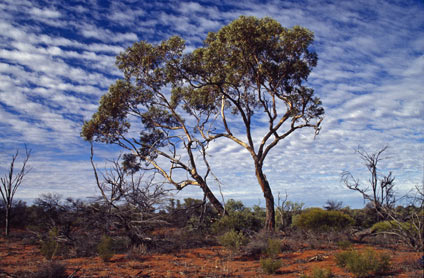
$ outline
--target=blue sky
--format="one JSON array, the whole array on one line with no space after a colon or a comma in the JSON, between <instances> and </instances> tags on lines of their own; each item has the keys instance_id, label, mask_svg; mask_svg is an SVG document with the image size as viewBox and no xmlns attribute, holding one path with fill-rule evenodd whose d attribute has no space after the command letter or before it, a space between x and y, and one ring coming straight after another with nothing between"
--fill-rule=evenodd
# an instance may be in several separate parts
<instances>
[{"instance_id":1,"label":"blue sky","mask_svg":"<svg viewBox=\"0 0 424 278\"><path fill-rule=\"evenodd\" d=\"M309 206L323 206L328 199L339 200L354 207L361 207L363 203L360 196L344 188L340 181L340 172L349 170L366 182L369 177L355 150L359 145L371 153L388 144L387 157L381 164L383 171L393 171L400 195L423 181L424 154L424 1L267 1L42 1L1 0L0 8L0 172L4 173L14 151L26 145L33 150L30 162L32 169L15 197L29 201L43 193L54 192L62 195L82 198L98 194L89 161L89 146L79 136L83 121L89 119L96 110L99 98L121 74L114 65L116 55L140 39L155 43L178 34L187 41L187 49L191 50L200 45L208 32L217 30L241 15L270 16L286 27L301 25L315 32L315 46L319 59L318 65L311 74L309 83L321 98L326 111L321 134L314 139L312 130L302 130L294 134L273 150L266 162L265 169L275 195L286 192L291 200L305 203ZM264 205L262 194L256 182L250 157L236 145L218 142L211 149L211 161L215 175L221 180L224 197L238 199L247 203ZM119 149L108 146L95 146L99 165L105 165L107 159L114 159L119 153ZM192 187L177 194L180 198L191 196L201 198L201 192ZM212 189L217 193L218 185L211 183ZM263 127L257 126L258 134Z\"/></svg>"}]
</instances>

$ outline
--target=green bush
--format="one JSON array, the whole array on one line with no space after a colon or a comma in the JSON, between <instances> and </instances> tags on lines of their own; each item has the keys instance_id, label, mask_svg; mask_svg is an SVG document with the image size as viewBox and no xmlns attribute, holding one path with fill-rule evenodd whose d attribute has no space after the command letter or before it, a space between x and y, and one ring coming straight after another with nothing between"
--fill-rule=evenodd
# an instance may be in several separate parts
<instances>
[{"instance_id":1,"label":"green bush","mask_svg":"<svg viewBox=\"0 0 424 278\"><path fill-rule=\"evenodd\" d=\"M261 267L266 274L274 274L282 265L282 261L278 259L269 258L269 257L267 258L262 258L260 261L260 263Z\"/></svg>"},{"instance_id":2,"label":"green bush","mask_svg":"<svg viewBox=\"0 0 424 278\"><path fill-rule=\"evenodd\" d=\"M374 232L386 232L399 229L401 230L413 232L417 232L417 230L411 223L407 222L384 221L383 221L374 224L371 228Z\"/></svg>"},{"instance_id":3,"label":"green bush","mask_svg":"<svg viewBox=\"0 0 424 278\"><path fill-rule=\"evenodd\" d=\"M341 240L337 242L337 246L341 249L345 249L344 250L348 249L352 247L352 243L350 241L346 240Z\"/></svg>"},{"instance_id":4,"label":"green bush","mask_svg":"<svg viewBox=\"0 0 424 278\"><path fill-rule=\"evenodd\" d=\"M285 201L282 205L277 206L275 211L276 217L276 226L279 230L284 231L290 227L292 223L292 220L294 216L300 214L304 205L304 203L293 202L289 201Z\"/></svg>"},{"instance_id":5,"label":"green bush","mask_svg":"<svg viewBox=\"0 0 424 278\"><path fill-rule=\"evenodd\" d=\"M48 232L48 236L46 240L41 240L40 252L47 260L51 260L57 253L59 249L59 244L57 240L58 233L58 229L55 227Z\"/></svg>"},{"instance_id":6,"label":"green bush","mask_svg":"<svg viewBox=\"0 0 424 278\"><path fill-rule=\"evenodd\" d=\"M106 262L110 260L113 256L114 255L113 248L113 241L111 237L104 235L103 235L101 239L101 240L97 246L97 250L99 255L102 259L102 260Z\"/></svg>"},{"instance_id":7,"label":"green bush","mask_svg":"<svg viewBox=\"0 0 424 278\"><path fill-rule=\"evenodd\" d=\"M302 275L301 278L333 278L334 276L334 275L331 270L332 269L326 269L314 268L311 276L307 275Z\"/></svg>"},{"instance_id":8,"label":"green bush","mask_svg":"<svg viewBox=\"0 0 424 278\"><path fill-rule=\"evenodd\" d=\"M332 269L323 269L315 268L312 273L312 278L330 278L334 277L334 275L331 270Z\"/></svg>"},{"instance_id":9,"label":"green bush","mask_svg":"<svg viewBox=\"0 0 424 278\"><path fill-rule=\"evenodd\" d=\"M385 272L390 266L390 257L386 254L378 255L374 250L370 249L366 249L365 251L358 251L354 250L344 251L336 255L336 262L339 267L346 268L349 272L353 273L355 277L366 277L372 274L376 274Z\"/></svg>"},{"instance_id":10,"label":"green bush","mask_svg":"<svg viewBox=\"0 0 424 278\"><path fill-rule=\"evenodd\" d=\"M220 244L233 252L238 252L242 246L246 245L248 241L246 237L244 236L242 232L238 232L234 230L232 230L218 237L218 241Z\"/></svg>"},{"instance_id":11,"label":"green bush","mask_svg":"<svg viewBox=\"0 0 424 278\"><path fill-rule=\"evenodd\" d=\"M349 216L340 211L327 211L320 208L312 208L306 210L300 214L293 217L293 221L292 225L298 228L306 230L319 231L338 230L342 230L348 227L354 223L353 219Z\"/></svg>"},{"instance_id":12,"label":"green bush","mask_svg":"<svg viewBox=\"0 0 424 278\"><path fill-rule=\"evenodd\" d=\"M265 254L270 258L276 258L281 251L281 243L279 239L271 238L269 238L267 244L267 246L265 250Z\"/></svg>"},{"instance_id":13,"label":"green bush","mask_svg":"<svg viewBox=\"0 0 424 278\"><path fill-rule=\"evenodd\" d=\"M244 207L242 203L231 199L227 203L225 207L228 214L220 218L212 224L212 232L216 234L221 234L233 230L247 232L257 232L262 229L265 221L265 214L262 208L256 207L252 210L249 208Z\"/></svg>"}]
</instances>

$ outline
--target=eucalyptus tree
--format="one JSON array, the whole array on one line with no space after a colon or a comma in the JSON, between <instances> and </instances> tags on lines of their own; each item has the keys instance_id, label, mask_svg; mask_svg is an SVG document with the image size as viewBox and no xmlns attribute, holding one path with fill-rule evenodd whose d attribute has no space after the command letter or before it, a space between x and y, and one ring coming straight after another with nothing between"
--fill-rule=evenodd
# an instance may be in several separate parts
<instances>
[{"instance_id":1,"label":"eucalyptus tree","mask_svg":"<svg viewBox=\"0 0 424 278\"><path fill-rule=\"evenodd\" d=\"M314 94L313 89L305 85L311 70L317 65L317 54L311 47L314 37L312 32L302 27L285 28L278 22L270 18L260 18L242 16L218 31L209 33L203 46L186 55L183 60L180 75L192 86L191 98L213 100L220 111L220 127L216 129L214 140L224 136L246 149L250 154L254 165L256 178L263 192L267 207L266 226L267 231L273 231L275 226L274 198L269 182L264 173L265 159L278 144L298 129L309 127L315 130L315 136L319 131L324 112L320 99ZM256 134L265 126L266 128L260 136ZM240 118L244 126L240 132ZM237 119L233 116L229 112L235 114Z\"/></svg>"},{"instance_id":2,"label":"eucalyptus tree","mask_svg":"<svg viewBox=\"0 0 424 278\"><path fill-rule=\"evenodd\" d=\"M263 192L267 207L266 230L273 231L275 227L274 199L271 188L263 169L266 157L277 144L300 128L311 127L318 134L324 112L319 98L314 95L314 90L304 85L312 69L317 63L317 54L310 48L314 38L312 32L302 27L285 28L271 18L260 19L242 16L217 32L209 33L202 47L183 54L184 42L179 37L174 37L155 46L145 42L136 43L117 58L117 65L123 71L125 79L117 81L102 98L98 110L90 121L85 123L82 134L86 139L117 144L131 151L125 158L129 167L140 167L138 159L151 165L179 189L189 184L199 185L211 203L222 213L224 209L207 186L207 178L211 172L206 153L209 143L220 138L227 138L245 148L251 154L257 180ZM134 116L142 123L141 132L137 136L130 132L131 122L128 115ZM257 125L264 120L267 128L261 136L252 136L256 130L263 127ZM182 170L189 178L177 181L174 174L175 170ZM166 170L160 163L165 161L170 163ZM244 126L240 134L240 119ZM206 170L201 174L199 164Z\"/></svg>"},{"instance_id":3,"label":"eucalyptus tree","mask_svg":"<svg viewBox=\"0 0 424 278\"><path fill-rule=\"evenodd\" d=\"M12 206L14 197L18 189L21 185L25 176L28 173L29 169L27 166L27 163L30 157L31 151L25 147L25 156L23 160L22 164L19 170L15 169L15 164L17 161L19 154L19 149L12 157L11 162L7 173L5 173L3 177L0 177L1 186L0 187L0 191L5 207L5 235L9 237L10 227L10 222Z\"/></svg>"},{"instance_id":4,"label":"eucalyptus tree","mask_svg":"<svg viewBox=\"0 0 424 278\"><path fill-rule=\"evenodd\" d=\"M181 95L190 94L190 88L186 87L177 73L181 62L185 45L184 41L178 37L173 37L157 45L142 41L136 43L118 56L115 62L125 77L116 81L102 97L97 112L93 115L91 120L85 123L82 130L82 136L87 140L119 145L128 151L123 157L124 169L128 171L151 170L159 172L168 183L174 185L179 191L188 185L199 186L210 203L223 215L225 209L210 189L207 182L211 175L211 169L208 162L206 153L210 139L208 134L211 127L211 117L217 114L217 107L210 105L203 99L175 99Z\"/></svg>"}]
</instances>

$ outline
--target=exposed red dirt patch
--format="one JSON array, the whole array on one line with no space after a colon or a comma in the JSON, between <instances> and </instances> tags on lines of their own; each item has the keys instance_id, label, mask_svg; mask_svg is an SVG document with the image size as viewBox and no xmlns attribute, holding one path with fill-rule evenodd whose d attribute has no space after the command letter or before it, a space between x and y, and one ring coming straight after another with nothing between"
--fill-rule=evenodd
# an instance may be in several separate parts
<instances>
[{"instance_id":1,"label":"exposed red dirt patch","mask_svg":"<svg viewBox=\"0 0 424 278\"><path fill-rule=\"evenodd\" d=\"M132 261L124 254L115 255L109 262L103 262L99 257L65 259L57 258L56 260L65 265L68 274L75 272L77 277L159 277L277 277L298 278L303 274L310 274L314 268L330 268L336 277L354 277L349 273L335 265L335 254L342 250L302 250L294 252L283 252L279 256L283 263L282 267L278 270L276 275L265 275L261 269L259 260L234 255L221 247L215 247L201 248L184 250L173 254L162 254L146 255ZM7 239L0 237L0 270L12 274L21 271L35 271L43 264L47 262L40 253L38 245L26 245L22 241L11 238ZM407 263L418 260L422 253L410 252L405 250L381 248L373 248L380 252L387 252L392 258L392 268L388 277L422 277L422 271L406 267ZM369 248L365 245L354 245L356 249ZM3 273L0 277L9 277Z\"/></svg>"}]
</instances>

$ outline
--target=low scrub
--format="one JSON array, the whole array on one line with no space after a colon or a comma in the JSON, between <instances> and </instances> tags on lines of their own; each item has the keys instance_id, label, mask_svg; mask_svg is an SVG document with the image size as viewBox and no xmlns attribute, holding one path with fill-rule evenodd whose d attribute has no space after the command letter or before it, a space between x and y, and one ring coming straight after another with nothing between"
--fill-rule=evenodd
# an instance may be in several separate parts
<instances>
[{"instance_id":1,"label":"low scrub","mask_svg":"<svg viewBox=\"0 0 424 278\"><path fill-rule=\"evenodd\" d=\"M355 277L367 277L373 274L378 274L386 272L390 266L390 257L386 254L377 254L373 249L367 249L363 251L358 251L354 250L344 251L340 253L336 254L336 262L338 266L346 269L350 272L354 274Z\"/></svg>"},{"instance_id":2,"label":"low scrub","mask_svg":"<svg viewBox=\"0 0 424 278\"><path fill-rule=\"evenodd\" d=\"M263 271L267 274L275 274L278 269L282 266L282 262L280 259L276 259L268 257L269 258L263 258L260 260L260 264Z\"/></svg>"},{"instance_id":3,"label":"low scrub","mask_svg":"<svg viewBox=\"0 0 424 278\"><path fill-rule=\"evenodd\" d=\"M350 216L340 211L329 211L318 208L312 208L306 210L298 215L294 216L292 225L295 227L306 230L318 231L341 230L345 229L352 225L354 221Z\"/></svg>"},{"instance_id":4,"label":"low scrub","mask_svg":"<svg viewBox=\"0 0 424 278\"><path fill-rule=\"evenodd\" d=\"M212 224L212 232L216 234L221 234L232 230L241 231L248 233L252 233L257 232L261 230L264 224L265 219L265 215L263 210L257 207L252 210L252 209L246 207L240 202L232 200L229 200L226 205L226 210L229 214L220 218Z\"/></svg>"},{"instance_id":5,"label":"low scrub","mask_svg":"<svg viewBox=\"0 0 424 278\"><path fill-rule=\"evenodd\" d=\"M59 243L57 240L58 233L58 229L56 228L52 228L49 232L47 238L43 240L41 240L40 245L41 243L40 250L41 254L48 260L51 260L57 253L59 249Z\"/></svg>"},{"instance_id":6,"label":"low scrub","mask_svg":"<svg viewBox=\"0 0 424 278\"><path fill-rule=\"evenodd\" d=\"M348 240L341 240L337 242L337 246L341 249L346 250L351 248L352 246L352 242L351 242Z\"/></svg>"},{"instance_id":7,"label":"low scrub","mask_svg":"<svg viewBox=\"0 0 424 278\"><path fill-rule=\"evenodd\" d=\"M374 224L371 228L373 232L388 232L399 229L412 232L418 232L416 228L410 223L406 222L384 221L381 221Z\"/></svg>"},{"instance_id":8,"label":"low scrub","mask_svg":"<svg viewBox=\"0 0 424 278\"><path fill-rule=\"evenodd\" d=\"M269 238L267 242L267 246L265 250L265 252L266 256L272 258L276 258L281 251L281 243L279 239L273 238Z\"/></svg>"},{"instance_id":9,"label":"low scrub","mask_svg":"<svg viewBox=\"0 0 424 278\"><path fill-rule=\"evenodd\" d=\"M104 237L103 235L99 244L98 243L97 250L99 255L102 259L105 262L109 261L113 256L114 255L113 248L113 240L111 237L104 235Z\"/></svg>"},{"instance_id":10,"label":"low scrub","mask_svg":"<svg viewBox=\"0 0 424 278\"><path fill-rule=\"evenodd\" d=\"M242 232L238 232L234 230L232 230L218 237L218 241L220 244L233 252L238 252L242 246L246 245L248 241L246 237L244 236Z\"/></svg>"},{"instance_id":11,"label":"low scrub","mask_svg":"<svg viewBox=\"0 0 424 278\"><path fill-rule=\"evenodd\" d=\"M34 271L17 271L14 275L9 277L30 278L65 278L69 277L66 272L66 270L65 266L59 263L55 262L47 262L49 263L39 265L37 269Z\"/></svg>"},{"instance_id":12,"label":"low scrub","mask_svg":"<svg viewBox=\"0 0 424 278\"><path fill-rule=\"evenodd\" d=\"M395 221L383 221L376 223L371 227L372 231L377 233L388 234L394 236L411 247L416 250L422 250L424 246L423 237L424 239L424 232L422 228L422 224L409 222ZM416 216L422 218L420 219L424 219L424 213L422 213L422 216ZM423 220L418 220L419 222Z\"/></svg>"},{"instance_id":13,"label":"low scrub","mask_svg":"<svg viewBox=\"0 0 424 278\"><path fill-rule=\"evenodd\" d=\"M311 275L302 275L301 278L333 278L334 276L334 275L331 270L332 269L326 269L314 268Z\"/></svg>"}]
</instances>

